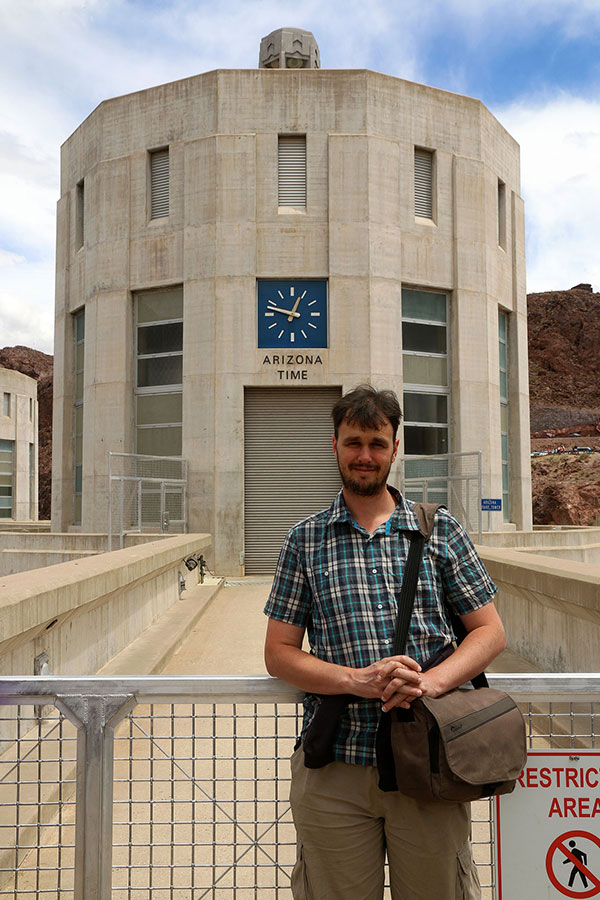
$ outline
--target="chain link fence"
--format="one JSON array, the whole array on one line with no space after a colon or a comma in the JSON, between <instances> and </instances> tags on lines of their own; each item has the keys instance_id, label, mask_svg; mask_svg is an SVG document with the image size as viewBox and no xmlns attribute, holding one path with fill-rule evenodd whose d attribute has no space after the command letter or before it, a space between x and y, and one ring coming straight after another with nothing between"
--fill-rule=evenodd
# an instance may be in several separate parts
<instances>
[{"instance_id":1,"label":"chain link fence","mask_svg":"<svg viewBox=\"0 0 600 900\"><path fill-rule=\"evenodd\" d=\"M185 533L187 529L187 461L178 457L165 457L109 452L109 550L123 547L124 536L129 533L158 532Z\"/></svg>"},{"instance_id":2,"label":"chain link fence","mask_svg":"<svg viewBox=\"0 0 600 900\"><path fill-rule=\"evenodd\" d=\"M482 456L481 451L460 453L452 453L440 456L415 456L401 458L401 474L404 495L410 500L443 504L462 525L481 542L482 528L481 500L482 496Z\"/></svg>"}]
</instances>

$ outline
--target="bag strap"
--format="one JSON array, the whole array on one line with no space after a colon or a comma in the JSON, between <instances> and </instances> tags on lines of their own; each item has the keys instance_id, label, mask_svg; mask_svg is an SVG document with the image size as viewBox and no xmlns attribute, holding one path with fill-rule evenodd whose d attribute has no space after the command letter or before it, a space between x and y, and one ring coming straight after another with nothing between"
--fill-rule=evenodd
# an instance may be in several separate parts
<instances>
[{"instance_id":1,"label":"bag strap","mask_svg":"<svg viewBox=\"0 0 600 900\"><path fill-rule=\"evenodd\" d=\"M430 538L433 530L435 515L440 508L446 508L444 504L422 503L414 503L414 511L419 523L420 528L419 532L409 532L410 546L399 598L393 646L392 655L402 655L405 651L409 628L413 610L419 571L425 542ZM452 620L452 626L457 638L457 643L461 643L467 633L462 621L446 606ZM484 671L470 679L474 687L489 687Z\"/></svg>"},{"instance_id":2,"label":"bag strap","mask_svg":"<svg viewBox=\"0 0 600 900\"><path fill-rule=\"evenodd\" d=\"M421 530L409 532L410 546L399 597L392 655L399 655L404 653L411 619L423 550L425 542L431 537L436 511L444 505L429 503L415 503L413 508Z\"/></svg>"},{"instance_id":3,"label":"bag strap","mask_svg":"<svg viewBox=\"0 0 600 900\"><path fill-rule=\"evenodd\" d=\"M420 532L409 532L410 546L400 592L392 651L392 656L404 654L414 603L420 566L425 539L424 535Z\"/></svg>"}]
</instances>

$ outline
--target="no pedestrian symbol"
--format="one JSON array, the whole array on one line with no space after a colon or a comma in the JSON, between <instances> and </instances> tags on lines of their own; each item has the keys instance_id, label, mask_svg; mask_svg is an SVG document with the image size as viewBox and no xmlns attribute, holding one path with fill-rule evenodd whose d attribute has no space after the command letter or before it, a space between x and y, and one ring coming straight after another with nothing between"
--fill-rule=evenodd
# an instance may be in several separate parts
<instances>
[{"instance_id":1,"label":"no pedestrian symbol","mask_svg":"<svg viewBox=\"0 0 600 900\"><path fill-rule=\"evenodd\" d=\"M546 871L553 886L564 896L571 898L591 898L600 895L600 840L596 835L580 830L564 832L551 843L546 856Z\"/></svg>"}]
</instances>

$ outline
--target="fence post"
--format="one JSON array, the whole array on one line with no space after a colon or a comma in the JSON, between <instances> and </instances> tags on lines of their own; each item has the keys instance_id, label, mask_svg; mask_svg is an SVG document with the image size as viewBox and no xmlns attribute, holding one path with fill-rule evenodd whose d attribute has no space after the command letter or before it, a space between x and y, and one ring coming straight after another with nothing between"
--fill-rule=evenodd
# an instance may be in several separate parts
<instances>
[{"instance_id":1,"label":"fence post","mask_svg":"<svg viewBox=\"0 0 600 900\"><path fill-rule=\"evenodd\" d=\"M77 770L75 862L74 885L74 900L111 900L112 889L113 766L114 758L114 728L134 707L137 701L133 695L96 696L92 695L56 695L56 706L77 728Z\"/></svg>"}]
</instances>

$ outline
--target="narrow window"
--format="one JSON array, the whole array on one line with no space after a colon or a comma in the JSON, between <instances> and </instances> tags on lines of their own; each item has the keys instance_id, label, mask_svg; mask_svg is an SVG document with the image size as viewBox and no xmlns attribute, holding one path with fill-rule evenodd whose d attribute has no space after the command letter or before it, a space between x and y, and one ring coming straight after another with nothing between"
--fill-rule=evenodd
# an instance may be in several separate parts
<instances>
[{"instance_id":1,"label":"narrow window","mask_svg":"<svg viewBox=\"0 0 600 900\"><path fill-rule=\"evenodd\" d=\"M7 417L11 417L11 394L4 391L3 396L3 415Z\"/></svg>"},{"instance_id":2,"label":"narrow window","mask_svg":"<svg viewBox=\"0 0 600 900\"><path fill-rule=\"evenodd\" d=\"M502 488L502 502L504 521L510 521L509 489L509 407L508 384L508 314L499 310L498 321L499 347L499 372L500 394L501 440Z\"/></svg>"},{"instance_id":3,"label":"narrow window","mask_svg":"<svg viewBox=\"0 0 600 900\"><path fill-rule=\"evenodd\" d=\"M13 518L13 486L14 442L9 440L0 440L0 518Z\"/></svg>"},{"instance_id":4,"label":"narrow window","mask_svg":"<svg viewBox=\"0 0 600 900\"><path fill-rule=\"evenodd\" d=\"M30 442L29 447L29 518L33 521L37 520L37 508L36 485L36 465L35 444Z\"/></svg>"},{"instance_id":5,"label":"narrow window","mask_svg":"<svg viewBox=\"0 0 600 900\"><path fill-rule=\"evenodd\" d=\"M85 201L84 180L81 180L76 187L76 203L75 226L76 231L75 238L76 249L80 249L84 245L85 237Z\"/></svg>"},{"instance_id":6,"label":"narrow window","mask_svg":"<svg viewBox=\"0 0 600 900\"><path fill-rule=\"evenodd\" d=\"M74 392L73 415L74 426L73 430L74 476L74 501L73 524L81 524L82 506L83 442L84 385L85 328L85 310L81 310L74 315Z\"/></svg>"},{"instance_id":7,"label":"narrow window","mask_svg":"<svg viewBox=\"0 0 600 900\"><path fill-rule=\"evenodd\" d=\"M506 249L506 184L499 179L498 181L497 202L498 226L498 244L502 249Z\"/></svg>"},{"instance_id":8,"label":"narrow window","mask_svg":"<svg viewBox=\"0 0 600 900\"><path fill-rule=\"evenodd\" d=\"M448 503L447 477L448 473L448 461L445 457L449 452L449 417L450 395L448 340L448 300L445 294L403 289L402 300L404 440L406 495L411 500L423 500L423 483L427 484L427 499L431 502ZM414 479L415 488L411 491L410 480Z\"/></svg>"},{"instance_id":9,"label":"narrow window","mask_svg":"<svg viewBox=\"0 0 600 900\"><path fill-rule=\"evenodd\" d=\"M414 194L415 216L429 219L433 219L433 154L431 151L415 148L414 155Z\"/></svg>"},{"instance_id":10,"label":"narrow window","mask_svg":"<svg viewBox=\"0 0 600 900\"><path fill-rule=\"evenodd\" d=\"M169 216L169 148L150 152L151 204L151 219Z\"/></svg>"},{"instance_id":11,"label":"narrow window","mask_svg":"<svg viewBox=\"0 0 600 900\"><path fill-rule=\"evenodd\" d=\"M136 415L136 453L160 456L180 456L182 448L182 373L183 351L183 290L179 287L169 290L139 293L135 296L136 316L136 350L137 364L135 405Z\"/></svg>"},{"instance_id":12,"label":"narrow window","mask_svg":"<svg viewBox=\"0 0 600 900\"><path fill-rule=\"evenodd\" d=\"M306 135L300 136L280 136L278 142L278 207L285 207L306 208L307 200Z\"/></svg>"}]
</instances>

